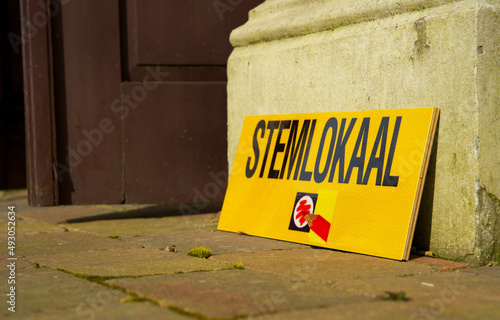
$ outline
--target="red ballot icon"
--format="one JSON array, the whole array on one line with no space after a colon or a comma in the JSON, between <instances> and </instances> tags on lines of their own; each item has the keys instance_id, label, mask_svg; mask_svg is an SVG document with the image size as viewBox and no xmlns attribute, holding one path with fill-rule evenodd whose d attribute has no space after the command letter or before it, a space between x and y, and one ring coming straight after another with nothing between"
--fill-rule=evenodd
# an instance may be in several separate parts
<instances>
[{"instance_id":1,"label":"red ballot icon","mask_svg":"<svg viewBox=\"0 0 500 320\"><path fill-rule=\"evenodd\" d=\"M306 204L306 200L302 200L304 201L299 202L297 217L302 225L306 221L311 231L312 230L315 233L323 240L327 243L328 236L330 229L330 223L320 215L315 215L317 214L310 213L311 206Z\"/></svg>"},{"instance_id":2,"label":"red ballot icon","mask_svg":"<svg viewBox=\"0 0 500 320\"><path fill-rule=\"evenodd\" d=\"M290 221L289 230L293 230L302 232L306 232L313 236L315 242L321 243L322 241L327 242L331 227L331 223L327 219L331 218L327 212L328 211L333 211L333 207L336 197L336 191L327 192L323 191L322 193L324 197L320 211L323 215L316 214L316 207L318 199L318 194L298 192L295 200L293 213ZM334 196L332 201L332 195Z\"/></svg>"},{"instance_id":3,"label":"red ballot icon","mask_svg":"<svg viewBox=\"0 0 500 320\"><path fill-rule=\"evenodd\" d=\"M312 214L306 214L305 216L305 220L306 220L311 230L315 233L323 240L327 242L328 237L330 229L330 223L320 215Z\"/></svg>"}]
</instances>

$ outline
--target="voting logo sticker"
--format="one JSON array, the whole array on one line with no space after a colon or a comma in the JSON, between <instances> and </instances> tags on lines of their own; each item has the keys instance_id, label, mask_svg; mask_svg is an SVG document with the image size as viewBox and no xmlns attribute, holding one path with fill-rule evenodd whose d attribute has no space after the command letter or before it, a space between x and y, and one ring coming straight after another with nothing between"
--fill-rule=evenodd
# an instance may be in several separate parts
<instances>
[{"instance_id":1,"label":"voting logo sticker","mask_svg":"<svg viewBox=\"0 0 500 320\"><path fill-rule=\"evenodd\" d=\"M318 199L318 194L298 192L294 203L294 207L290 221L289 228L287 229L309 233L311 230L319 236L323 241L327 242L328 236L330 229L330 223L320 215L315 213L316 203Z\"/></svg>"},{"instance_id":2,"label":"voting logo sticker","mask_svg":"<svg viewBox=\"0 0 500 320\"><path fill-rule=\"evenodd\" d=\"M318 194L306 193L297 193L291 218L288 230L293 230L305 232L310 232L310 227L306 220L306 216L308 215L314 214L314 209L316 205L317 198Z\"/></svg>"}]
</instances>

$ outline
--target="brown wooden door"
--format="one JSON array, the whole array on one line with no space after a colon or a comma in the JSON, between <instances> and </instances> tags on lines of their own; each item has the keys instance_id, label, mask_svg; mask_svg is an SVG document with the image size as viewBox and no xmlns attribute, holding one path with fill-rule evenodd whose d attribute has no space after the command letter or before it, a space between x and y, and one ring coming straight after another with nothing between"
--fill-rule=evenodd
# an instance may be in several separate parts
<instances>
[{"instance_id":1,"label":"brown wooden door","mask_svg":"<svg viewBox=\"0 0 500 320\"><path fill-rule=\"evenodd\" d=\"M120 1L72 0L39 1L22 0L23 21L25 40L23 44L27 114L29 197L31 205L114 203L170 203L203 202L219 203L223 200L227 176L226 61L231 51L229 32L247 20L248 11L263 0L194 0L190 1L168 0L130 0ZM46 16L46 24L41 20L44 11Z\"/></svg>"}]
</instances>

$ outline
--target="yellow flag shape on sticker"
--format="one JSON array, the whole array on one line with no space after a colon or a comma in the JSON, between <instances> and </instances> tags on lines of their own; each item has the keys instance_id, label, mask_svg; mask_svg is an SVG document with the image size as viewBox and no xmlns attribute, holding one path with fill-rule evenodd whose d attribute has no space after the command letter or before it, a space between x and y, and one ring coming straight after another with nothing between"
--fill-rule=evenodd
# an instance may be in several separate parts
<instances>
[{"instance_id":1,"label":"yellow flag shape on sticker","mask_svg":"<svg viewBox=\"0 0 500 320\"><path fill-rule=\"evenodd\" d=\"M232 169L220 219L218 229L330 248L401 260L408 259L424 182L439 112L437 108L409 109L254 116L247 116L244 122L236 155Z\"/></svg>"}]
</instances>

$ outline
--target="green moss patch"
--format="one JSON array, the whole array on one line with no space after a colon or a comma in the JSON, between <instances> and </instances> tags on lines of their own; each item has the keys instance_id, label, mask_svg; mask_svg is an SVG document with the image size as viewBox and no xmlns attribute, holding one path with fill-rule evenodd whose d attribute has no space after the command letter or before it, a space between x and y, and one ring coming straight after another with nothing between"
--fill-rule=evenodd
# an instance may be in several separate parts
<instances>
[{"instance_id":1,"label":"green moss patch","mask_svg":"<svg viewBox=\"0 0 500 320\"><path fill-rule=\"evenodd\" d=\"M200 247L195 247L189 250L188 249L187 255L197 257L206 259L210 257L212 254L212 252L210 248L203 246L198 246Z\"/></svg>"},{"instance_id":2,"label":"green moss patch","mask_svg":"<svg viewBox=\"0 0 500 320\"><path fill-rule=\"evenodd\" d=\"M384 295L380 296L379 297L380 300L399 301L408 301L410 300L407 296L406 298L406 294L404 291L396 292L386 291Z\"/></svg>"}]
</instances>

